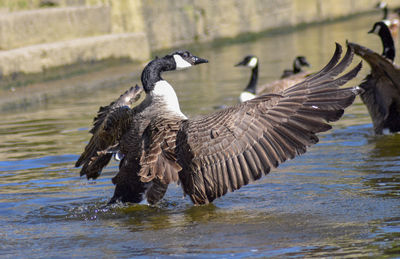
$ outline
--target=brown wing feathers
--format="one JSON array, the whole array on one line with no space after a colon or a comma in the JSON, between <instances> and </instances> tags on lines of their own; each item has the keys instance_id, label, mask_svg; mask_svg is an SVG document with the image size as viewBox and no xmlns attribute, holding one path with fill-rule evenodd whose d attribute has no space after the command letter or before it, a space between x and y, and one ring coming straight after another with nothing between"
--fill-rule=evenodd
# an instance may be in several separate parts
<instances>
[{"instance_id":1,"label":"brown wing feathers","mask_svg":"<svg viewBox=\"0 0 400 259\"><path fill-rule=\"evenodd\" d=\"M338 88L357 75L362 65L360 64L342 76L337 78L352 62L353 50L349 47L343 59L339 62L342 51L340 44L336 44L335 53L326 66L319 72L308 77L302 82L284 90L279 94L263 95L244 103L192 120L170 117L154 117L142 135L140 165L134 164L139 171L133 178L140 177L141 187L149 186L146 193L149 203L155 203L163 196L169 183L180 180L185 193L189 195L195 204L203 204L211 202L216 198L256 180L285 161L306 152L307 147L318 142L317 133L329 130L331 126L326 122L336 121L343 115L344 109L352 103L359 90L358 88ZM84 152L75 165L85 164L80 175L86 174L88 178L96 178L103 167L110 161L111 154L106 152L118 143L119 138L129 129L132 117L131 110L123 104L130 99L120 97L117 101L100 110L91 131L93 135Z\"/></svg>"},{"instance_id":2,"label":"brown wing feathers","mask_svg":"<svg viewBox=\"0 0 400 259\"><path fill-rule=\"evenodd\" d=\"M116 100L104 107L100 107L97 116L94 120L94 126L89 132L93 135L75 165L77 167L83 164L80 175L85 175L88 179L92 178L95 179L99 176L101 171L109 162L112 156L108 149L109 149L117 145L117 140L122 136L129 126L131 113L130 105L137 100L142 88L136 85L136 86L129 89Z\"/></svg>"},{"instance_id":3,"label":"brown wing feathers","mask_svg":"<svg viewBox=\"0 0 400 259\"><path fill-rule=\"evenodd\" d=\"M141 168L139 174L142 182L149 182L156 178L160 180L164 184L168 184L171 182L176 182L178 179L178 173L181 169L180 165L176 161L176 156L174 152L175 147L176 135L182 122L178 119L169 119L158 117L151 121L150 125L146 129L143 135L143 145L144 149L140 161Z\"/></svg>"},{"instance_id":4,"label":"brown wing feathers","mask_svg":"<svg viewBox=\"0 0 400 259\"><path fill-rule=\"evenodd\" d=\"M348 50L341 62L337 64L340 58L341 48L337 45L335 53L329 64L319 72L301 83L286 90L281 95L265 95L244 103L196 120L184 122L184 128L180 133L187 136L177 139L177 158L182 166L180 177L185 192L191 196L193 203L200 204L207 203L223 195L228 191L233 191L250 182L258 179L283 162L305 152L307 147L318 142L316 133L326 131L332 127L325 122L336 121L341 117L345 108L351 104L359 90L355 88L339 89L337 88L356 76L362 65L357 66L345 75L337 79L333 78L344 71L352 61L353 54L352 49ZM187 153L191 153L192 160L187 160Z\"/></svg>"}]
</instances>

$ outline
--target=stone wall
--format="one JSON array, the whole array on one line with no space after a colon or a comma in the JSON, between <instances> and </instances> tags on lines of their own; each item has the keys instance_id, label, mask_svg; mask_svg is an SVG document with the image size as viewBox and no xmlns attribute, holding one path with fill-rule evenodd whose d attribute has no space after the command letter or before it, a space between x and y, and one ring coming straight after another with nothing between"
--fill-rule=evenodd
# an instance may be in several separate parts
<instances>
[{"instance_id":1,"label":"stone wall","mask_svg":"<svg viewBox=\"0 0 400 259\"><path fill-rule=\"evenodd\" d=\"M110 24L111 26L110 8L106 6L88 7L81 7L55 8L54 9L48 8L29 11L23 11L6 13L0 14L0 50L12 49L30 45L74 39L98 35L107 34L111 31Z\"/></svg>"},{"instance_id":2,"label":"stone wall","mask_svg":"<svg viewBox=\"0 0 400 259\"><path fill-rule=\"evenodd\" d=\"M21 73L37 73L54 66L70 65L75 63L125 57L135 60L144 61L149 59L151 51L174 47L185 44L200 43L222 38L233 38L245 33L257 33L273 29L329 20L374 10L377 0L210 0L0 0L0 77ZM388 1L389 6L400 6L400 0Z\"/></svg>"},{"instance_id":3,"label":"stone wall","mask_svg":"<svg viewBox=\"0 0 400 259\"><path fill-rule=\"evenodd\" d=\"M244 33L255 33L277 28L295 26L300 24L326 21L373 10L378 0L244 0L182 0L178 1L172 0L146 0L146 4L142 3L143 15L145 22L151 50L168 48L178 45L194 42L205 42L220 38L235 37ZM390 6L400 5L400 0L388 1Z\"/></svg>"}]
</instances>

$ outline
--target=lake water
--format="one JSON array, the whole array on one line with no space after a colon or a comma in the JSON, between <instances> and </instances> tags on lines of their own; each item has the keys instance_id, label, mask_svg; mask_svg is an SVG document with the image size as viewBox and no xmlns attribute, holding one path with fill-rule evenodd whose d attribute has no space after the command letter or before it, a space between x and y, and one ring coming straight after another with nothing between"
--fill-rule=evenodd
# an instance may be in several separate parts
<instances>
[{"instance_id":1,"label":"lake water","mask_svg":"<svg viewBox=\"0 0 400 259\"><path fill-rule=\"evenodd\" d=\"M15 92L27 95L42 92L42 102L1 113L0 136L0 256L4 258L27 257L53 257L117 258L143 256L163 257L331 257L400 256L400 135L374 136L371 121L365 107L358 98L329 132L319 135L320 142L310 148L306 154L287 162L258 181L216 200L212 205L195 207L177 185L171 185L164 199L157 206L137 205L105 206L115 190L111 180L118 167L116 161L110 164L99 179L91 181L79 177L79 171L73 165L89 139L88 131L99 106L107 104L131 85L137 83L143 65L126 64L120 66L62 81L54 81L33 86L30 91L18 88ZM239 94L248 82L250 70L233 67L244 55L254 54L260 57L260 83L276 80L285 68L289 68L295 55L305 55L311 64L311 72L320 69L333 54L335 41L345 45L345 39L367 46L380 52L382 48L378 36L366 34L380 15L367 15L336 23L314 26L292 32L271 35L240 43L198 48L194 53L209 60L210 64L204 64L187 71L172 72L164 76L176 89L183 112L191 116L212 112L217 105L236 103ZM365 63L362 72L351 84L358 84L370 69Z\"/></svg>"}]
</instances>

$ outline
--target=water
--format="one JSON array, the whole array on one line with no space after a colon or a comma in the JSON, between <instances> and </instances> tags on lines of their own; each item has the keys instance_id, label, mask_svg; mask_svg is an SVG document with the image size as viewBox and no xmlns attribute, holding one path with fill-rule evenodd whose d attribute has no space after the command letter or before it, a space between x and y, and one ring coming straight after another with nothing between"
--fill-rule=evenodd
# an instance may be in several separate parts
<instances>
[{"instance_id":1,"label":"water","mask_svg":"<svg viewBox=\"0 0 400 259\"><path fill-rule=\"evenodd\" d=\"M73 165L89 138L88 129L99 106L107 104L125 90L133 82L137 82L141 65L126 65L96 73L81 76L77 79L48 83L41 87L66 89L74 83L75 89L47 96L42 104L2 113L0 125L1 144L0 151L0 257L119 257L153 256L216 257L328 257L400 256L400 135L374 137L370 119L364 106L359 99L346 112L342 120L334 124L333 130L320 135L320 143L310 148L307 153L282 165L267 176L256 182L216 200L213 205L194 207L187 197L183 198L181 188L172 184L163 201L155 207L144 205L127 205L105 206L114 189L110 180L117 170L117 163L113 162L97 181L87 181L79 176ZM378 16L370 15L333 24L316 26L294 32L266 37L249 42L200 49L195 53L211 62L184 72L169 73L164 76L176 88L183 112L191 116L211 112L217 104L236 104L238 95L248 81L250 71L233 67L245 54L256 54L261 59L260 82L268 82L278 77L284 68L288 68L296 55L305 55L312 65L311 70L317 70L327 62L333 52L335 40L344 45L346 38L380 51L381 47L377 36L366 34ZM362 73L352 84L358 83L369 70L365 63ZM117 76L118 71L125 76L131 70L127 80Z\"/></svg>"}]
</instances>

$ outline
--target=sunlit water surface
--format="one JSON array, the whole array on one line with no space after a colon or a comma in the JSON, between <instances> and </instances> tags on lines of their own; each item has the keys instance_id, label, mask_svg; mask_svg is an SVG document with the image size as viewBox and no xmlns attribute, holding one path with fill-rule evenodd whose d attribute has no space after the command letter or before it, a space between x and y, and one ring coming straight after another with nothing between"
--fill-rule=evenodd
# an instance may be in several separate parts
<instances>
[{"instance_id":1,"label":"sunlit water surface","mask_svg":"<svg viewBox=\"0 0 400 259\"><path fill-rule=\"evenodd\" d=\"M96 89L80 89L49 100L44 104L1 114L0 131L0 257L126 257L143 256L226 257L234 256L245 257L324 257L328 256L351 257L384 255L395 257L400 255L400 135L373 136L372 125L366 110L359 99L346 112L342 120L334 124L333 130L320 135L320 142L303 155L282 165L267 176L256 182L216 200L213 205L194 207L177 185L172 185L163 201L155 207L144 205L128 205L106 206L114 188L110 180L117 170L117 163L113 162L95 182L79 177L79 169L72 167L90 137L88 131L99 106L107 104L130 85L117 81L109 86ZM175 87L184 112L190 116L212 112L217 105L236 103L238 95L248 81L250 71L233 67L244 55L254 54L260 57L260 82L268 82L279 77L283 69L288 68L296 55L304 54L312 65L311 71L318 70L330 59L336 41L344 45L346 39L365 45L381 52L378 36L366 34L378 16L370 15L334 24L315 26L289 33L261 38L251 42L201 49L196 54L209 59L210 63L186 71L165 74L165 78ZM357 84L370 70L365 63L364 68L353 84ZM131 84L138 82L139 74L132 72ZM98 72L90 80L94 82L100 78ZM105 72L99 74L105 78L112 76ZM132 71L138 71L138 66L132 66ZM56 82L50 82L49 87L55 87Z\"/></svg>"}]
</instances>

